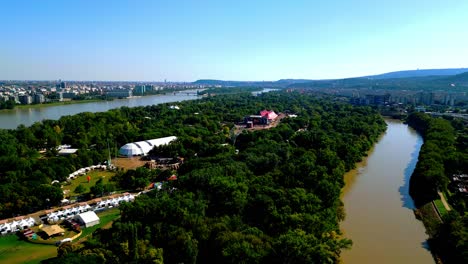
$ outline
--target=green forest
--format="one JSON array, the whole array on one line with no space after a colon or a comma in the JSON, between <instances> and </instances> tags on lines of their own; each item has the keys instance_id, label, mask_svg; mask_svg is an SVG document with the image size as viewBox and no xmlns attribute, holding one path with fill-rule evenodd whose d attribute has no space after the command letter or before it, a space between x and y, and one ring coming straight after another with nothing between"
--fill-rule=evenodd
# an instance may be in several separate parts
<instances>
[{"instance_id":1,"label":"green forest","mask_svg":"<svg viewBox=\"0 0 468 264\"><path fill-rule=\"evenodd\" d=\"M311 95L280 92L272 92L256 96L249 93L219 96L178 103L179 109L171 109L168 104L131 108L126 107L102 113L84 113L73 116L66 116L57 121L47 120L28 127L21 126L14 130L0 130L0 217L5 218L57 205L63 196L59 186L49 184L53 180L63 181L73 170L107 160L109 143L112 154L121 146L129 142L174 135L179 139L167 148L155 149L154 152L183 157L185 161L177 172L178 180L166 183L162 190L141 195L135 202L121 205L121 217L108 229L99 230L83 244L65 244L58 249L58 257L48 263L204 263L208 262L229 263L337 263L342 250L350 247L352 242L342 236L338 224L345 217L340 195L343 184L343 175L360 161L386 127L384 120L376 111L368 107L358 107L324 98L317 99ZM298 115L284 118L276 127L266 130L235 132L234 124L242 121L244 116L258 113L262 109L270 109L280 113ZM113 184L118 188L139 188L149 182L165 180L170 174L164 172L139 169L118 173ZM57 156L56 147L60 144L68 144L80 150L76 154L68 156Z\"/></svg>"},{"instance_id":2,"label":"green forest","mask_svg":"<svg viewBox=\"0 0 468 264\"><path fill-rule=\"evenodd\" d=\"M428 230L431 237L430 241L431 249L441 256L445 263L468 263L468 216L467 212L468 196L457 191L458 185L451 181L452 175L468 174L468 130L461 119L448 118L435 118L423 113L412 113L407 120L408 124L416 129L425 139L419 155L419 159L410 182L410 193L418 207L423 206L438 198L437 191L441 191L449 197L449 201L453 208L448 214L443 216L443 222L439 223L430 219L425 219L426 226L429 226Z\"/></svg>"}]
</instances>

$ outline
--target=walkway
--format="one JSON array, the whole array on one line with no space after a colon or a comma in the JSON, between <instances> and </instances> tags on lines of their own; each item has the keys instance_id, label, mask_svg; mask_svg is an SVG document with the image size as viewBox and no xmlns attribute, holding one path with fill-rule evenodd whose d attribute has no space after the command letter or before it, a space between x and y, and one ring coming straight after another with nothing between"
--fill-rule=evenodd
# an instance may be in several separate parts
<instances>
[{"instance_id":1,"label":"walkway","mask_svg":"<svg viewBox=\"0 0 468 264\"><path fill-rule=\"evenodd\" d=\"M438 191L438 195L439 195L442 202L444 206L447 211L451 211L451 209L448 203L445 198L445 197L442 192Z\"/></svg>"}]
</instances>

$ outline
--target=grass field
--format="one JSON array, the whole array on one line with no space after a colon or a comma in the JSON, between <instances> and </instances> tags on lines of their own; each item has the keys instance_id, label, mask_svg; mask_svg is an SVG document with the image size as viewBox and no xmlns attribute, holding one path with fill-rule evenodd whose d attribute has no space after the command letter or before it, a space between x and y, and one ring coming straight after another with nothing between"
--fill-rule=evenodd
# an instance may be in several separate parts
<instances>
[{"instance_id":1,"label":"grass field","mask_svg":"<svg viewBox=\"0 0 468 264\"><path fill-rule=\"evenodd\" d=\"M42 260L54 257L57 255L57 247L53 245L49 245L35 244L31 243L21 240L15 235L10 235L8 236L0 237L0 263L16 264L17 263L38 263Z\"/></svg>"},{"instance_id":2,"label":"grass field","mask_svg":"<svg viewBox=\"0 0 468 264\"><path fill-rule=\"evenodd\" d=\"M434 203L437 209L441 215L442 216L446 215L448 212L445 207L441 200L439 199L435 200L434 199Z\"/></svg>"},{"instance_id":3,"label":"grass field","mask_svg":"<svg viewBox=\"0 0 468 264\"><path fill-rule=\"evenodd\" d=\"M69 190L69 194L68 195L72 196L79 195L74 192L76 187L80 184L85 187L85 192L83 193L89 192L91 187L95 185L98 180L102 178L104 184L108 182L115 174L114 172L106 171L95 170L87 173L86 175L80 176L73 180L71 180L71 184L63 186L63 190ZM90 183L87 182L87 176L88 174L91 178Z\"/></svg>"},{"instance_id":4,"label":"grass field","mask_svg":"<svg viewBox=\"0 0 468 264\"><path fill-rule=\"evenodd\" d=\"M124 170L135 169L137 168L145 165L146 161L140 159L140 157L133 157L129 158L125 157L118 157L120 158L116 158L112 159L112 164L113 164L119 168L123 168Z\"/></svg>"},{"instance_id":5,"label":"grass field","mask_svg":"<svg viewBox=\"0 0 468 264\"><path fill-rule=\"evenodd\" d=\"M6 236L0 237L0 263L16 264L17 263L29 263L27 264L39 263L43 260L50 258L56 257L57 253L57 247L53 245L36 244L27 242L20 239L15 235ZM114 208L98 214L100 220L100 224L89 228L84 228L81 236L75 241L83 241L98 228L109 228L112 222L120 217L120 212L118 208Z\"/></svg>"}]
</instances>

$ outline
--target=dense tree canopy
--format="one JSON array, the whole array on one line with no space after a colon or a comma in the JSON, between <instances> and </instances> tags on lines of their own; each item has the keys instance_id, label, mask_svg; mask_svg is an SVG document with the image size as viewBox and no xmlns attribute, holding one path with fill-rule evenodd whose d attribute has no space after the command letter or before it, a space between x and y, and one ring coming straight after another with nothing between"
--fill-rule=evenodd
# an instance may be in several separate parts
<instances>
[{"instance_id":1,"label":"dense tree canopy","mask_svg":"<svg viewBox=\"0 0 468 264\"><path fill-rule=\"evenodd\" d=\"M178 171L178 181L166 183L161 191L153 191L141 196L134 203L121 205L121 218L111 229L98 231L90 243L81 248L65 250L61 257L71 261L87 261L144 263L164 260L168 263L204 263L208 261L220 263L336 263L341 250L350 246L351 241L342 237L338 222L343 219L340 197L344 173L355 166L385 129L385 123L380 115L370 108L353 106L328 99L317 99L312 96L295 93L274 92L255 96L248 94L218 96L178 104L181 109L171 109L167 104L133 108L123 108L103 113L86 113L64 117L57 121L44 121L27 128L22 126L15 130L0 130L1 164L7 164L0 171L0 216L10 216L16 213L24 213L46 206L38 200L48 197L52 204L56 203L54 186L42 190L53 179L63 180L66 175L77 168L106 160L108 141L114 154L117 147L131 141L174 135L179 138L175 144L154 150L152 154L184 157L185 161ZM234 125L247 115L256 114L263 108L298 116L284 118L276 127L266 130L236 132ZM138 189L155 180L167 177L165 172L138 169L118 173L114 179L117 185ZM57 157L54 151L57 144L69 144L80 149L76 155ZM106 186L100 182L91 191L97 194ZM46 154L38 155L40 149L46 149ZM26 196L39 191L43 194Z\"/></svg>"},{"instance_id":2,"label":"dense tree canopy","mask_svg":"<svg viewBox=\"0 0 468 264\"><path fill-rule=\"evenodd\" d=\"M468 156L467 139L468 131L460 120L451 118L448 120L440 118L434 118L426 114L420 113L413 113L408 118L408 124L412 126L420 132L424 138L424 142L419 155L419 159L411 179L410 186L410 193L418 206L425 204L439 198L437 192L439 190L448 193L450 178L453 174L459 174L468 173ZM432 235L431 244L434 250L444 259L445 263L464 263L468 262L468 220L467 209L468 197L456 191L449 199L455 210L450 212L443 220L443 222Z\"/></svg>"}]
</instances>

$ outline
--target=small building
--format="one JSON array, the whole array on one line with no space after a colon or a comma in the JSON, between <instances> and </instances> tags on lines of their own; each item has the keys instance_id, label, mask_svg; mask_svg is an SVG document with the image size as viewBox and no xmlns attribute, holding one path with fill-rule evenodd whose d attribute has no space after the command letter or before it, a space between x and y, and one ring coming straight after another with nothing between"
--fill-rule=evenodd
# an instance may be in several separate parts
<instances>
[{"instance_id":1,"label":"small building","mask_svg":"<svg viewBox=\"0 0 468 264\"><path fill-rule=\"evenodd\" d=\"M124 156L130 157L135 156L142 156L146 155L155 147L169 144L171 142L177 139L177 137L173 136L168 136L170 137L166 137L148 140L136 142L128 143L121 147L119 151L119 155Z\"/></svg>"},{"instance_id":2,"label":"small building","mask_svg":"<svg viewBox=\"0 0 468 264\"><path fill-rule=\"evenodd\" d=\"M268 125L278 117L278 116L274 111L270 110L262 110L261 112L260 110L260 115L251 115L244 117L244 124L245 122L247 128L252 128L257 125Z\"/></svg>"},{"instance_id":3,"label":"small building","mask_svg":"<svg viewBox=\"0 0 468 264\"><path fill-rule=\"evenodd\" d=\"M80 224L84 225L87 228L96 225L100 223L100 220L96 213L93 211L89 211L84 213L79 214L76 216L76 220L80 222Z\"/></svg>"},{"instance_id":4,"label":"small building","mask_svg":"<svg viewBox=\"0 0 468 264\"><path fill-rule=\"evenodd\" d=\"M69 155L74 154L79 150L77 149L68 148L66 149L61 149L58 151L58 155L65 156Z\"/></svg>"}]
</instances>

